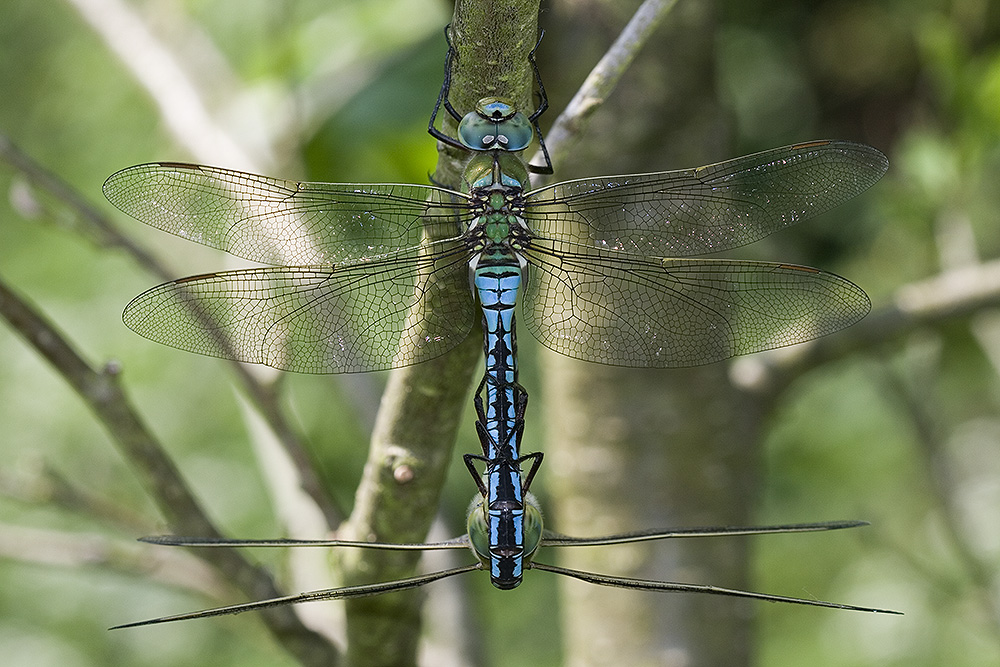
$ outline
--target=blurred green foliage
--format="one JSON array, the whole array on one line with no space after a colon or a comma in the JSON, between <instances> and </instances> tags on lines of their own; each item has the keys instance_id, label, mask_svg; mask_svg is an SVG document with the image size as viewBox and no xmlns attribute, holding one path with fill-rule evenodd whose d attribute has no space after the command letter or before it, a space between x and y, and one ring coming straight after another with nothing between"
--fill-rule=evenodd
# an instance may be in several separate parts
<instances>
[{"instance_id":1,"label":"blurred green foliage","mask_svg":"<svg viewBox=\"0 0 1000 667\"><path fill-rule=\"evenodd\" d=\"M770 605L760 611L759 664L969 666L1000 663L997 583L1000 558L1000 383L1000 324L992 311L928 328L811 373L791 386L771 420L760 522L860 517L877 524L851 538L803 541L795 536L760 540L755 568L760 590L899 608L908 614L898 620ZM715 7L714 31L707 39L714 78L705 80L706 118L724 130L690 162L674 162L652 148L650 138L688 148L681 129L665 130L648 118L670 101L671 87L658 78L627 77L616 95L635 102L635 118L598 117L596 126L621 128L623 149L596 167L587 153L562 175L689 166L802 140L825 137L866 141L890 155L890 174L860 202L785 235L781 259L815 262L864 286L877 308L890 304L903 285L1000 254L1000 3L989 0L851 0L681 3L676 12L692 4ZM439 87L449 6L437 0L152 1L130 3L160 38L195 62L186 62L222 123L252 146L278 114L290 128L272 146L280 176L336 181L426 182L436 155L425 124ZM272 536L277 529L225 363L151 345L120 325L121 307L156 280L120 253L93 247L61 202L29 189L15 170L0 168L0 274L49 316L94 364L119 360L128 391L221 527L233 536ZM73 186L169 263L178 276L225 267L221 255L122 220L99 195L103 178L124 165L153 160L192 160L161 121L155 105L70 3L7 0L0 9L0 131ZM67 554L48 551L34 563L0 560L0 642L8 665L292 665L251 615L108 634L109 625L216 602L152 580L151 573L100 562L51 564ZM24 540L13 526L102 535L123 550L137 534L163 532L155 511L104 433L61 379L8 328L0 327L0 539L6 557ZM286 399L335 498L349 508L361 468L382 378L349 379L290 375L282 381ZM556 664L554 582L538 574L513 593L493 591L484 577L469 582L486 664L504 664L515 639L517 664ZM580 55L587 40L606 46L622 22L602 9L598 21L571 2L552 2L539 61L554 110L563 106L594 61ZM49 469L127 512L135 530L48 501L43 484ZM457 533L472 486L457 460L441 512ZM241 96L228 100L215 68L240 85ZM305 100L298 86L320 82L319 92ZM527 379L533 377L531 345L524 340ZM662 63L675 72L687 63Z\"/></svg>"}]
</instances>

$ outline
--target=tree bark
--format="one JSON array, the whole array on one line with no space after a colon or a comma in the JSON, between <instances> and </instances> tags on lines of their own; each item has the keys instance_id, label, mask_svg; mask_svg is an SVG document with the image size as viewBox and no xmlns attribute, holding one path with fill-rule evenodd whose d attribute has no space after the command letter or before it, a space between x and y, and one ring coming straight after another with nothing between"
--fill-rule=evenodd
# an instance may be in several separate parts
<instances>
[{"instance_id":1,"label":"tree bark","mask_svg":"<svg viewBox=\"0 0 1000 667\"><path fill-rule=\"evenodd\" d=\"M761 406L729 384L726 364L666 371L606 367L542 353L543 399L546 424L547 473L552 493L548 525L561 533L587 536L674 526L747 524L752 518L757 485ZM725 156L726 122L708 85L713 76L713 3L679 3L591 124L566 164L556 164L558 179L605 173L627 173L692 166ZM566 581L561 586L566 663L573 665L749 665L753 651L752 603L708 596L641 593ZM558 557L569 567L601 573L746 588L748 583L748 544L744 538L707 539L563 550ZM559 40L575 40L573 49L557 44L546 52L544 71L572 69L597 58L580 34L601 35L593 24L605 25L610 38L638 3L613 2L583 14L561 6ZM573 62L560 63L561 53L573 53Z\"/></svg>"},{"instance_id":2,"label":"tree bark","mask_svg":"<svg viewBox=\"0 0 1000 667\"><path fill-rule=\"evenodd\" d=\"M380 409L368 460L348 528L351 538L392 542L418 542L424 540L437 509L446 470L452 458L458 426L483 346L478 327L459 348L441 358L392 372ZM458 1L449 34L457 54L448 97L458 113L468 113L479 98L493 95L511 98L525 109L531 98L531 71L527 56L537 40L538 0L507 0L499 2ZM348 665L415 665L420 627L421 592L414 591L348 601ZM345 585L392 579L412 575L418 555L409 553L355 552L342 555ZM435 181L453 187L459 183L461 168L469 155L448 146L441 146ZM455 122L443 108L438 116L444 131L454 137ZM455 284L454 289L468 291L468 284Z\"/></svg>"}]
</instances>

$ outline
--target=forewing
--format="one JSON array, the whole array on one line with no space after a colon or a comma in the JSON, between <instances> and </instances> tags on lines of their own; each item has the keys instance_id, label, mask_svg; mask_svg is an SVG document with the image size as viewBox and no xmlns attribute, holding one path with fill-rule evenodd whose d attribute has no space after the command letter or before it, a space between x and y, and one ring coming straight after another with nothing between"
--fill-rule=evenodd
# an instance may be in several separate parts
<instances>
[{"instance_id":1,"label":"forewing","mask_svg":"<svg viewBox=\"0 0 1000 667\"><path fill-rule=\"evenodd\" d=\"M434 240L458 236L462 231L460 213L465 210L464 195L432 186L393 184L345 184L296 182L206 166L177 163L154 163L130 167L111 175L103 186L107 199L125 213L156 228L255 261L273 265L320 265L382 257L398 250L418 246L424 231Z\"/></svg>"},{"instance_id":2,"label":"forewing","mask_svg":"<svg viewBox=\"0 0 1000 667\"><path fill-rule=\"evenodd\" d=\"M534 233L543 238L652 257L691 256L742 246L834 207L866 190L882 176L889 165L884 155L872 147L856 143L821 141L779 148L695 169L575 180L556 184L527 194L525 216Z\"/></svg>"}]
</instances>

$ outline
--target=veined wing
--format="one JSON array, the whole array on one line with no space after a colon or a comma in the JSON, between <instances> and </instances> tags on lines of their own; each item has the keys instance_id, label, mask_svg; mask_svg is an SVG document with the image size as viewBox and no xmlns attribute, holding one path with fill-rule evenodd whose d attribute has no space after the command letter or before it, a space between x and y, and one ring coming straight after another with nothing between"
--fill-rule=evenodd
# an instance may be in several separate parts
<instances>
[{"instance_id":1,"label":"veined wing","mask_svg":"<svg viewBox=\"0 0 1000 667\"><path fill-rule=\"evenodd\" d=\"M665 368L706 364L734 356L798 343L837 331L863 318L871 304L862 289L839 276L802 266L752 261L650 258L596 250L559 252L541 241L526 252L530 265L520 324L548 348L574 358L617 366Z\"/></svg>"},{"instance_id":2,"label":"veined wing","mask_svg":"<svg viewBox=\"0 0 1000 667\"><path fill-rule=\"evenodd\" d=\"M115 173L104 183L104 195L119 209L148 225L250 260L273 265L320 265L374 258L419 245L424 231L434 240L458 236L463 230L460 215L466 208L467 195L431 186L397 184L349 184L296 182L206 166L165 162L133 166Z\"/></svg>"},{"instance_id":3,"label":"veined wing","mask_svg":"<svg viewBox=\"0 0 1000 667\"><path fill-rule=\"evenodd\" d=\"M539 237L651 257L688 256L709 253L749 244L783 228L826 211L865 191L885 173L889 163L883 154L870 146L848 142L819 141L779 148L694 169L574 180L543 187L526 195L525 219Z\"/></svg>"},{"instance_id":4,"label":"veined wing","mask_svg":"<svg viewBox=\"0 0 1000 667\"><path fill-rule=\"evenodd\" d=\"M435 255L408 250L380 260L327 267L275 267L239 270L195 276L163 284L136 297L126 308L122 317L129 328L152 340L192 352L307 373L361 372L401 367L434 358L453 348L467 336L475 320L475 304L468 292L467 262L464 245L447 241L444 250Z\"/></svg>"}]
</instances>

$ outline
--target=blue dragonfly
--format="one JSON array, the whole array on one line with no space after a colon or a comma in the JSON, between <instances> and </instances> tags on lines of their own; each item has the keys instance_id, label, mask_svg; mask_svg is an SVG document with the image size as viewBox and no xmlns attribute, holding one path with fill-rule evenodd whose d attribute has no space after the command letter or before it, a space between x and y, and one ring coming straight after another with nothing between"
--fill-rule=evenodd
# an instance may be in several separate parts
<instances>
[{"instance_id":1,"label":"blue dragonfly","mask_svg":"<svg viewBox=\"0 0 1000 667\"><path fill-rule=\"evenodd\" d=\"M485 99L463 119L489 122L479 141L463 139L473 154L465 171L463 190L412 184L347 184L295 182L202 165L162 162L129 167L108 178L103 191L115 206L148 225L268 266L192 276L160 285L136 297L123 312L125 324L145 337L183 350L305 373L344 373L383 370L419 363L448 352L468 336L475 322L478 298L487 333L486 350L498 349L494 338L508 338L497 358L508 364L516 348L513 335L515 302L521 302L518 323L549 349L586 361L629 367L667 368L697 365L810 340L847 327L865 316L871 304L862 290L844 278L812 268L783 263L692 257L742 246L825 211L863 192L880 178L888 166L884 155L867 145L841 141L814 141L775 149L695 169L579 179L529 190L526 167L518 154L528 143L498 142L525 117L503 100ZM467 292L471 275L474 297Z\"/></svg>"},{"instance_id":2,"label":"blue dragonfly","mask_svg":"<svg viewBox=\"0 0 1000 667\"><path fill-rule=\"evenodd\" d=\"M200 165L164 162L130 167L111 176L103 188L109 200L123 211L152 226L269 266L195 276L163 284L138 296L124 309L124 323L143 336L189 351L308 373L360 372L395 368L443 355L467 337L479 312L485 334L485 461L521 461L517 420L515 308L521 303L520 323L547 347L578 359L624 366L665 368L701 364L812 339L852 324L867 313L870 303L861 288L838 276L798 265L689 257L741 246L837 205L873 185L888 167L885 157L874 148L849 142L818 141L786 147L695 169L574 180L530 190L528 172L550 170L525 164L521 156L535 135L545 100L528 116L500 98L485 98L463 117L448 102L451 50L444 83L429 124L433 135L470 152L461 190L425 185L300 183ZM511 588L520 582L522 563L496 560L491 569L496 587ZM454 139L433 128L440 105L460 122ZM514 475L511 494L522 497L522 480ZM525 531L519 520L509 539L522 540ZM497 500L498 489L488 485L487 507ZM523 542L504 546L523 552Z\"/></svg>"},{"instance_id":3,"label":"blue dragonfly","mask_svg":"<svg viewBox=\"0 0 1000 667\"><path fill-rule=\"evenodd\" d=\"M402 551L456 549L470 549L476 560L469 564L398 580L321 590L173 615L119 625L110 629L119 629L246 612L277 606L313 601L352 599L411 589L446 578L478 570L489 570L494 581L496 571L510 573L514 567L547 571L591 583L643 591L703 593L848 610L890 614L900 614L892 610L769 594L700 584L640 579L599 574L545 564L535 560L536 551L543 547L603 546L675 538L710 537L814 532L843 529L867 525L861 521L839 521L751 527L703 527L645 531L589 538L572 537L545 530L536 499L528 491L542 458L541 453L532 453L511 461L507 444L491 442L481 384L474 401L478 417L477 430L484 456L466 455L465 460L481 492L473 500L468 513L466 535L441 542L405 544L345 540L251 539L229 539L158 536L142 538L144 542L166 546L205 547L297 547L354 548ZM514 427L505 437L520 436L523 429L527 395L519 385L511 385L516 401ZM522 550L496 545L493 537L498 525L502 534L523 529ZM475 466L476 461L485 462L485 472L480 475ZM524 478L523 486L511 484L511 480ZM527 471L521 470L523 462L531 465ZM490 487L496 487L495 498L491 498ZM488 452L495 452L498 458L490 458Z\"/></svg>"}]
</instances>

